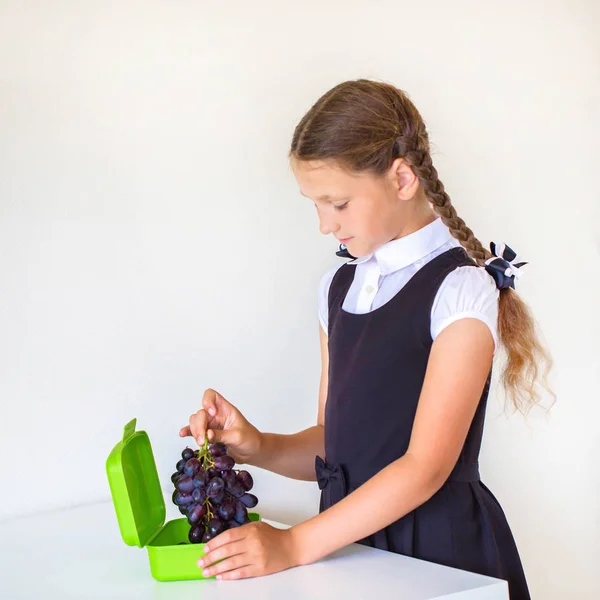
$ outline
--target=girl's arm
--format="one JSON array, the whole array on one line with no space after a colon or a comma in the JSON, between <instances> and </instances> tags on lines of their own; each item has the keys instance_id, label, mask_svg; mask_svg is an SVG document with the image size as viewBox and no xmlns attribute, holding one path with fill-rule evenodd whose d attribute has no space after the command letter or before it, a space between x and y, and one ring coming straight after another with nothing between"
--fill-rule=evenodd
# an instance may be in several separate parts
<instances>
[{"instance_id":1,"label":"girl's arm","mask_svg":"<svg viewBox=\"0 0 600 600\"><path fill-rule=\"evenodd\" d=\"M324 427L320 424L294 434L286 435L282 434L262 433L260 451L250 464L293 479L308 481L316 481L315 464L315 456L318 454L322 456L324 452Z\"/></svg>"},{"instance_id":2,"label":"girl's arm","mask_svg":"<svg viewBox=\"0 0 600 600\"><path fill-rule=\"evenodd\" d=\"M449 476L456 463L464 443L491 367L494 345L492 336L487 326L477 319L462 319L445 328L433 343L408 450L404 456L387 466L358 489L321 514L290 529L292 553L296 564L309 564L348 544L364 538L386 527L424 503L439 490Z\"/></svg>"}]
</instances>

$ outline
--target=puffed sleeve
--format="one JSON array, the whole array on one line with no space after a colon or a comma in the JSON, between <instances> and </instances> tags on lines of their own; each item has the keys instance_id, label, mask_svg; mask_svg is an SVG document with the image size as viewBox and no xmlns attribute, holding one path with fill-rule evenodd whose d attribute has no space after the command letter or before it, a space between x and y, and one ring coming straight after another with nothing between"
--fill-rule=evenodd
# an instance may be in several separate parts
<instances>
[{"instance_id":1,"label":"puffed sleeve","mask_svg":"<svg viewBox=\"0 0 600 600\"><path fill-rule=\"evenodd\" d=\"M480 320L488 326L493 337L496 350L498 346L498 308L499 292L494 281L484 268L473 266L463 266L452 271L445 279L439 289L432 307L431 318L431 336L434 341L442 330L455 321L465 318L475 318Z\"/></svg>"}]
</instances>

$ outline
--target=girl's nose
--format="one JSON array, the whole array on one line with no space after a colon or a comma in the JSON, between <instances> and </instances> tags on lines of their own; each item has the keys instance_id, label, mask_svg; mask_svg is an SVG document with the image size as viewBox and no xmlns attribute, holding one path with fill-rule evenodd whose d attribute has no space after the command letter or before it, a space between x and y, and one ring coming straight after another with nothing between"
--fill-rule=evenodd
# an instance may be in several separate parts
<instances>
[{"instance_id":1,"label":"girl's nose","mask_svg":"<svg viewBox=\"0 0 600 600\"><path fill-rule=\"evenodd\" d=\"M320 220L320 224L319 228L321 233L325 235L338 231L340 227L338 223L332 219L322 218Z\"/></svg>"}]
</instances>

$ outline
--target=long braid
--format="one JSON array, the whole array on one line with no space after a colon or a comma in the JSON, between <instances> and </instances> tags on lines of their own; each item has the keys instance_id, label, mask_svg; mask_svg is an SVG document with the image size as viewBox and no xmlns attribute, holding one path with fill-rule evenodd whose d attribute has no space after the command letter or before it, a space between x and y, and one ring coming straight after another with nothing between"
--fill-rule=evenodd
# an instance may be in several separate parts
<instances>
[{"instance_id":1,"label":"long braid","mask_svg":"<svg viewBox=\"0 0 600 600\"><path fill-rule=\"evenodd\" d=\"M404 157L417 176L427 196L431 201L435 211L440 217L451 233L461 244L469 254L480 266L484 265L486 259L490 258L491 254L475 236L473 232L466 224L463 219L458 216L449 196L445 190L443 182L439 179L437 170L433 165L426 133L421 133L416 140L405 141L401 138L396 141L399 155Z\"/></svg>"},{"instance_id":2,"label":"long braid","mask_svg":"<svg viewBox=\"0 0 600 600\"><path fill-rule=\"evenodd\" d=\"M516 409L526 413L533 403L539 402L534 386L535 381L540 378L544 387L548 389L546 376L551 364L549 355L537 338L535 331L535 322L529 308L513 289L501 289L498 325L500 339L506 351L506 366L502 373L502 381ZM484 265L486 259L492 256L475 236L472 231L457 214L432 162L427 133L423 131L408 141L401 139L396 141L398 152L411 166L437 213L453 235L480 266ZM544 373L540 373L540 363L545 363L546 369Z\"/></svg>"}]
</instances>

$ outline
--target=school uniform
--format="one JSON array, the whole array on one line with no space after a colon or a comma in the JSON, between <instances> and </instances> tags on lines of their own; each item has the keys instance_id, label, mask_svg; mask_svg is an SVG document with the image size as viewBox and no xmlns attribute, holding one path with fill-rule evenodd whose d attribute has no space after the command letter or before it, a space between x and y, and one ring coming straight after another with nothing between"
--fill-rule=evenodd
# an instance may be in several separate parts
<instances>
[{"instance_id":1,"label":"school uniform","mask_svg":"<svg viewBox=\"0 0 600 600\"><path fill-rule=\"evenodd\" d=\"M318 303L320 324L328 336L329 364L328 393L325 414L325 457L316 459L317 480L322 491L320 509L324 511L406 453L432 344L445 327L462 318L477 318L487 325L497 346L498 288L486 270L477 266L438 218L417 232L386 244L371 254L332 268L320 281ZM490 378L490 372L460 456L449 478L433 497L399 520L359 542L370 546L474 572L508 580L511 600L526 600L530 598L518 551L505 516L498 502L480 479L478 464ZM373 511L394 499L374 499Z\"/></svg>"}]
</instances>

